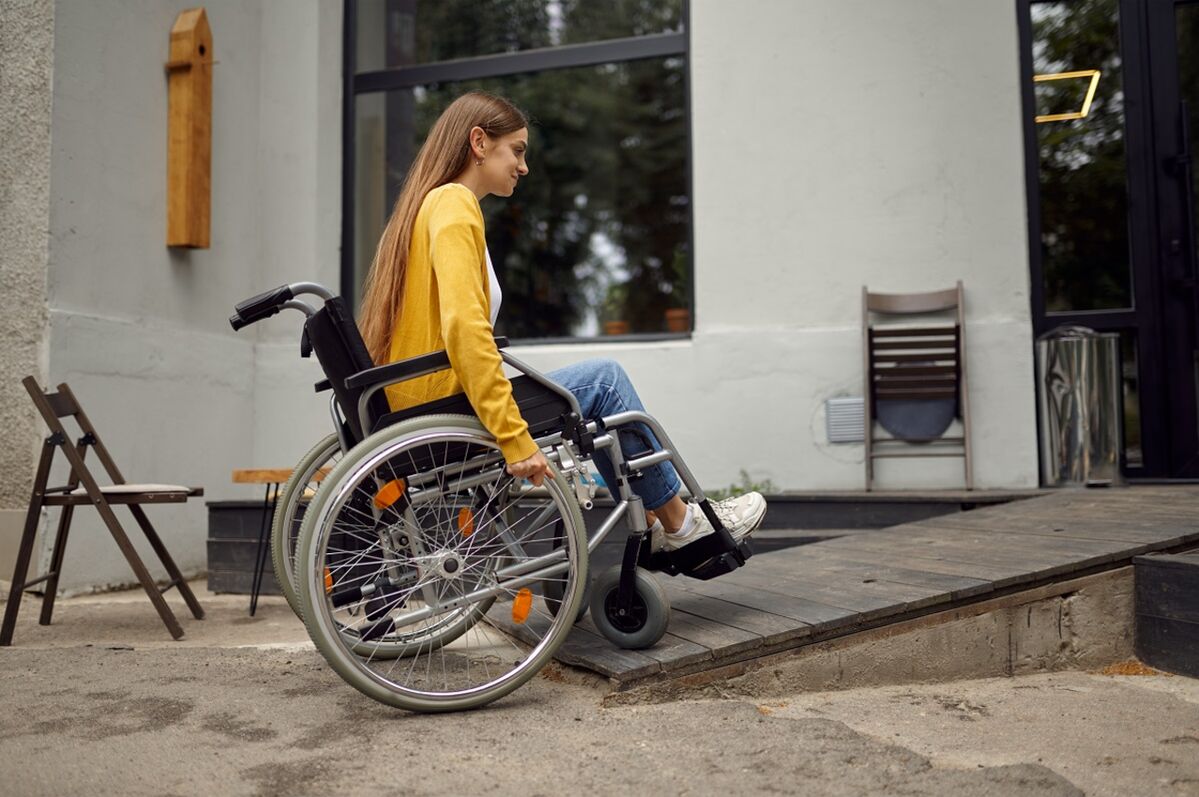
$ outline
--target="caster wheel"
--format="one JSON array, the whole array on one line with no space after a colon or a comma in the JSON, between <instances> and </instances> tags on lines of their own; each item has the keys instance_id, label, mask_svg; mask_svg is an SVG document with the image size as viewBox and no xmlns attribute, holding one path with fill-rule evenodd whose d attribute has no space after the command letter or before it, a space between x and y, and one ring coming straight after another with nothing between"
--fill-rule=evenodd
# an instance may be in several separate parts
<instances>
[{"instance_id":1,"label":"caster wheel","mask_svg":"<svg viewBox=\"0 0 1199 797\"><path fill-rule=\"evenodd\" d=\"M620 613L618 602L621 566L614 565L601 573L592 584L591 606L592 620L604 636L615 645L625 649L643 649L653 646L666 633L670 612L669 603L662 588L649 572L639 566L635 571L635 593L630 610L625 615Z\"/></svg>"}]
</instances>

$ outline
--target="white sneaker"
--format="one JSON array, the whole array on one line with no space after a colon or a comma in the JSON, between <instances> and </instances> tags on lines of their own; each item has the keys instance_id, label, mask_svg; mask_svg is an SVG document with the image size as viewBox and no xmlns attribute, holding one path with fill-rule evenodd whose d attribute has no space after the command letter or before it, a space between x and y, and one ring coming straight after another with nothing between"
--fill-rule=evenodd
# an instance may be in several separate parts
<instances>
[{"instance_id":1,"label":"white sneaker","mask_svg":"<svg viewBox=\"0 0 1199 797\"><path fill-rule=\"evenodd\" d=\"M711 501L712 506L725 528L729 530L735 540L739 542L758 528L763 521L767 508L767 504L763 496L754 490L742 495L718 501Z\"/></svg>"},{"instance_id":2,"label":"white sneaker","mask_svg":"<svg viewBox=\"0 0 1199 797\"><path fill-rule=\"evenodd\" d=\"M710 502L718 517L737 543L749 536L762 522L766 509L766 502L758 492L750 492L739 497ZM674 551L715 532L714 528L698 504L692 503L688 505L689 521L683 525L689 530L685 533L667 533L655 534L652 544L656 549Z\"/></svg>"}]
</instances>

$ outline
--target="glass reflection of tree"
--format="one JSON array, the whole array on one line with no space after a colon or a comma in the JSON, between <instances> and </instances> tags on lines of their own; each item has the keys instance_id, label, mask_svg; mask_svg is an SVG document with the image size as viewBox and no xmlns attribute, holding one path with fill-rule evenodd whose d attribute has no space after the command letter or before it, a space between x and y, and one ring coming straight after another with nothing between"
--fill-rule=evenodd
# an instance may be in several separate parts
<instances>
[{"instance_id":1,"label":"glass reflection of tree","mask_svg":"<svg viewBox=\"0 0 1199 797\"><path fill-rule=\"evenodd\" d=\"M1034 73L1043 74L1095 68L1103 72L1090 113L1084 119L1037 124L1040 153L1041 236L1047 311L1055 311L1131 307L1122 83L1117 4L1114 0L1080 0L1068 3L1046 3L1033 5L1033 35ZM1037 113L1054 113L1079 109L1086 81L1062 80L1036 84Z\"/></svg>"},{"instance_id":2,"label":"glass reflection of tree","mask_svg":"<svg viewBox=\"0 0 1199 797\"><path fill-rule=\"evenodd\" d=\"M423 0L416 2L408 1L407 5L416 7L415 42L419 62L423 63L551 46L551 18L546 0Z\"/></svg>"},{"instance_id":3,"label":"glass reflection of tree","mask_svg":"<svg viewBox=\"0 0 1199 797\"><path fill-rule=\"evenodd\" d=\"M628 284L624 312L633 332L661 331L664 310L690 295L689 268L677 269L676 260L688 258L689 199L686 188L687 129L684 108L684 64L682 59L658 59L426 87L416 92L413 140L420 142L434 119L453 98L475 87L504 95L531 114L530 178L522 182L512 200L484 201L489 247L504 289L504 309L498 330L513 337L530 338L596 334L595 317L613 285ZM420 3L416 46L438 58L464 52L489 52L589 41L677 27L681 0L616 0L607 4L588 0L487 0L487 2Z\"/></svg>"}]
</instances>

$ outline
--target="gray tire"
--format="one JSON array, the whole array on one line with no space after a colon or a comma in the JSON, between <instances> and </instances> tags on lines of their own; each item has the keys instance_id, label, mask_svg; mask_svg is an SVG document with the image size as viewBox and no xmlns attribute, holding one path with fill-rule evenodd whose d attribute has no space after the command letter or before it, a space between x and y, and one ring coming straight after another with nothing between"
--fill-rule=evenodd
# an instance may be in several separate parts
<instances>
[{"instance_id":1,"label":"gray tire","mask_svg":"<svg viewBox=\"0 0 1199 797\"><path fill-rule=\"evenodd\" d=\"M549 501L512 520L508 512L512 491L497 444L476 419L467 416L435 415L411 419L376 433L347 453L328 476L302 521L296 573L301 612L316 647L345 682L380 702L414 711L448 711L476 708L506 695L532 677L551 657L568 633L583 597L587 570L587 539L577 500L560 474L552 468L547 482ZM565 583L561 616L553 616L532 595L538 583L550 577ZM544 531L560 520L563 525L561 553L553 551ZM398 658L385 658L386 650L407 646ZM387 589L388 603L380 605L381 584Z\"/></svg>"},{"instance_id":2,"label":"gray tire","mask_svg":"<svg viewBox=\"0 0 1199 797\"><path fill-rule=\"evenodd\" d=\"M661 586L649 572L639 566L635 570L635 596L630 611L621 616L617 600L621 573L621 565L613 565L599 574L592 585L591 606L592 621L604 636L616 646L626 649L643 649L651 647L658 642L667 631L670 614L669 602Z\"/></svg>"},{"instance_id":3,"label":"gray tire","mask_svg":"<svg viewBox=\"0 0 1199 797\"><path fill-rule=\"evenodd\" d=\"M321 440L298 462L277 501L273 520L270 541L271 557L276 580L293 612L300 613L295 580L295 560L300 524L303 512L313 497L320 480L317 476L322 469L331 468L341 456L340 442L335 434L330 434Z\"/></svg>"}]
</instances>

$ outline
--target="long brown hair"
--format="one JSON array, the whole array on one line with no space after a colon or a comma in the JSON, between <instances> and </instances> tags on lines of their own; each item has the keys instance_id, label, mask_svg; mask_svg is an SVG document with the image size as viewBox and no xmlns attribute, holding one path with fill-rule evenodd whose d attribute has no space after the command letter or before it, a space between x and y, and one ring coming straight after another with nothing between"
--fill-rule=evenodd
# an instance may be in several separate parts
<instances>
[{"instance_id":1,"label":"long brown hair","mask_svg":"<svg viewBox=\"0 0 1199 797\"><path fill-rule=\"evenodd\" d=\"M360 314L359 325L370 355L376 364L385 363L390 351L390 341L401 303L405 274L416 216L427 194L435 188L449 182L467 167L470 155L469 132L476 125L494 139L528 126L526 116L506 99L474 90L461 96L448 106L435 123L410 168L378 246L367 279Z\"/></svg>"}]
</instances>

